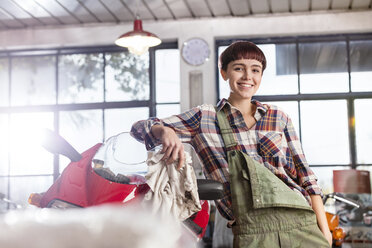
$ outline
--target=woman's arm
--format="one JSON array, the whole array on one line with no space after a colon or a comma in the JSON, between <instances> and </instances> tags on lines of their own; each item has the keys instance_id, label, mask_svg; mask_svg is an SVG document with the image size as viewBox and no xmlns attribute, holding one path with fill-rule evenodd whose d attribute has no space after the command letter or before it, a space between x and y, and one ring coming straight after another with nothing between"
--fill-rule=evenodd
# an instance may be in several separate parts
<instances>
[{"instance_id":1,"label":"woman's arm","mask_svg":"<svg viewBox=\"0 0 372 248\"><path fill-rule=\"evenodd\" d=\"M286 126L284 131L293 160L294 161L300 185L302 187L309 193L311 200L313 209L316 215L318 226L330 245L332 246L332 236L329 229L325 213L324 207L321 196L322 192L321 189L317 183L317 179L307 163L300 141L296 133L290 118L287 115L287 121Z\"/></svg>"},{"instance_id":2,"label":"woman's arm","mask_svg":"<svg viewBox=\"0 0 372 248\"><path fill-rule=\"evenodd\" d=\"M321 198L320 195L310 195L312 203L312 207L316 215L318 225L321 231L331 246L332 246L332 236L330 232L326 217L323 203Z\"/></svg>"}]
</instances>

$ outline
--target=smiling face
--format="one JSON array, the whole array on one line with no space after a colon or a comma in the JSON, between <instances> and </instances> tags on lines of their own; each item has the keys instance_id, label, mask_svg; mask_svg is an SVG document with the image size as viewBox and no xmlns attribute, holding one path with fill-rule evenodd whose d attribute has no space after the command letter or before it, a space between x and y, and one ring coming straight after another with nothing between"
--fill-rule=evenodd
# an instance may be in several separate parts
<instances>
[{"instance_id":1,"label":"smiling face","mask_svg":"<svg viewBox=\"0 0 372 248\"><path fill-rule=\"evenodd\" d=\"M226 71L221 68L221 74L224 80L228 80L230 87L230 99L239 100L244 100L251 99L258 89L260 85L262 79L262 75L263 69L262 63L257 60L253 59L238 59L230 62L227 67Z\"/></svg>"}]
</instances>

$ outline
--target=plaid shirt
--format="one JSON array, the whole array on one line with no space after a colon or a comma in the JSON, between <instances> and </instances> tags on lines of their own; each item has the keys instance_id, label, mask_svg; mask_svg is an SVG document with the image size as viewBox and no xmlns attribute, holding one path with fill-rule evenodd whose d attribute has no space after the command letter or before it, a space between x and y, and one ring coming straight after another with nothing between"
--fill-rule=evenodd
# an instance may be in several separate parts
<instances>
[{"instance_id":1,"label":"plaid shirt","mask_svg":"<svg viewBox=\"0 0 372 248\"><path fill-rule=\"evenodd\" d=\"M251 129L247 127L240 111L229 103L226 99L222 99L217 106L217 111L225 111L234 133L234 137L238 144L236 148L247 154L252 158L262 164L285 183L293 190L304 196L311 206L310 194L323 194L317 183L317 179L307 163L298 137L290 119L286 114L275 106L264 105L257 101L251 101L257 106L255 115L256 123ZM170 127L174 130L182 142L189 143L193 146L203 164L203 170L206 178L222 182L225 187L225 197L217 202L217 206L223 216L230 220L234 219L231 209L231 199L229 181L228 165L226 153L226 149L218 126L215 107L211 105L201 105L181 114L162 119L153 118L135 123L132 127L131 133L137 140L145 142L147 149L151 149L161 143L150 132L152 125L161 124Z\"/></svg>"}]
</instances>

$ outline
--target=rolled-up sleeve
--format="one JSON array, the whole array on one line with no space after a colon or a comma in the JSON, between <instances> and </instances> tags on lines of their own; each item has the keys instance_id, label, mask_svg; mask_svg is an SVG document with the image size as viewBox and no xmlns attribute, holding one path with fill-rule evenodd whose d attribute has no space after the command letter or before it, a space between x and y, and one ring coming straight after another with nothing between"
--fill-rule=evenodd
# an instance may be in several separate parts
<instances>
[{"instance_id":1,"label":"rolled-up sleeve","mask_svg":"<svg viewBox=\"0 0 372 248\"><path fill-rule=\"evenodd\" d=\"M131 132L130 132L133 137L137 140L143 143L145 143L147 151L148 150L149 150L160 144L160 141L152 135L151 128L152 126L157 125L162 125L162 121L160 119L156 118L148 118L150 119L138 121L132 125Z\"/></svg>"},{"instance_id":2,"label":"rolled-up sleeve","mask_svg":"<svg viewBox=\"0 0 372 248\"><path fill-rule=\"evenodd\" d=\"M139 141L146 144L146 149L151 149L160 144L160 140L154 137L151 132L151 127L155 125L163 125L172 128L183 143L189 143L193 137L198 131L200 125L202 113L200 107L196 107L181 114L172 116L162 119L154 118L150 118L146 120L139 121L133 124L131 130L131 135Z\"/></svg>"}]
</instances>

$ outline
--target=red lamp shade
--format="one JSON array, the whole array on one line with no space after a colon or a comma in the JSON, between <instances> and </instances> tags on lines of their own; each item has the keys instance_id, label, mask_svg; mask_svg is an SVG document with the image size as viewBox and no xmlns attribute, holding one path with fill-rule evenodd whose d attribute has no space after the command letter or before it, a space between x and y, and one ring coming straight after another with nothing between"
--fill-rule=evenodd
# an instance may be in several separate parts
<instances>
[{"instance_id":1,"label":"red lamp shade","mask_svg":"<svg viewBox=\"0 0 372 248\"><path fill-rule=\"evenodd\" d=\"M148 48L151 47L159 45L161 41L156 35L149 32L143 30L142 26L142 22L139 18L134 21L134 30L126 33L120 36L115 42L116 45L124 47L127 47L130 52L137 55L140 55L148 51Z\"/></svg>"}]
</instances>

